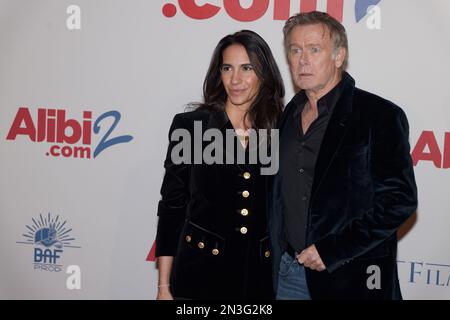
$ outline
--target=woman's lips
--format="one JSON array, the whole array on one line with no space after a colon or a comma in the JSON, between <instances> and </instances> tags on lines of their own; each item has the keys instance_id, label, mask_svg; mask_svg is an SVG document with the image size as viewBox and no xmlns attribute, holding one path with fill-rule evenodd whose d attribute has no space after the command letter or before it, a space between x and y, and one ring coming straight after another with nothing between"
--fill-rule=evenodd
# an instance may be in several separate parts
<instances>
[{"instance_id":1,"label":"woman's lips","mask_svg":"<svg viewBox=\"0 0 450 320\"><path fill-rule=\"evenodd\" d=\"M232 95L238 95L242 94L245 90L246 89L231 89L230 92Z\"/></svg>"}]
</instances>

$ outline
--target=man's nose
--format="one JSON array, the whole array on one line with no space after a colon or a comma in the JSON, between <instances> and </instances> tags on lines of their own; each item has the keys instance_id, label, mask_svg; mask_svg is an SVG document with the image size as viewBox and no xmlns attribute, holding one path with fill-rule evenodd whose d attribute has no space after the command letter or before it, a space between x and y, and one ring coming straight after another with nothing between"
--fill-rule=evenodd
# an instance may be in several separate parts
<instances>
[{"instance_id":1,"label":"man's nose","mask_svg":"<svg viewBox=\"0 0 450 320\"><path fill-rule=\"evenodd\" d=\"M300 56L299 63L301 65L305 65L309 64L309 58L308 54L305 49L305 51L302 52Z\"/></svg>"}]
</instances>

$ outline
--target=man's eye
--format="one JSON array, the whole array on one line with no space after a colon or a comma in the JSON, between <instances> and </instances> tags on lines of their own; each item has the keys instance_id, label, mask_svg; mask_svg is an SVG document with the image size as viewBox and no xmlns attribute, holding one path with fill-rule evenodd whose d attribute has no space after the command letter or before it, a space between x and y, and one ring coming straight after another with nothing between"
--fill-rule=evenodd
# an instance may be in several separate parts
<instances>
[{"instance_id":1,"label":"man's eye","mask_svg":"<svg viewBox=\"0 0 450 320\"><path fill-rule=\"evenodd\" d=\"M301 53L301 49L299 48L291 48L291 54L297 54Z\"/></svg>"},{"instance_id":2,"label":"man's eye","mask_svg":"<svg viewBox=\"0 0 450 320\"><path fill-rule=\"evenodd\" d=\"M316 53L320 52L320 48L316 47L312 47L311 50L312 53Z\"/></svg>"}]
</instances>

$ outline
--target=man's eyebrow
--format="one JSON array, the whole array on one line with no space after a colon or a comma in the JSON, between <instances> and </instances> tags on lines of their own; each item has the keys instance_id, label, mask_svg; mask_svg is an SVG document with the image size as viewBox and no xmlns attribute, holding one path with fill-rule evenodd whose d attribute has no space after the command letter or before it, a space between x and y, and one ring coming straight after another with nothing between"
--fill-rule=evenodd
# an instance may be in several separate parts
<instances>
[{"instance_id":1,"label":"man's eyebrow","mask_svg":"<svg viewBox=\"0 0 450 320\"><path fill-rule=\"evenodd\" d=\"M321 47L322 45L318 43L312 43L308 44L304 47L311 47L316 46ZM289 44L289 48L294 47L302 47L302 45L294 44Z\"/></svg>"}]
</instances>

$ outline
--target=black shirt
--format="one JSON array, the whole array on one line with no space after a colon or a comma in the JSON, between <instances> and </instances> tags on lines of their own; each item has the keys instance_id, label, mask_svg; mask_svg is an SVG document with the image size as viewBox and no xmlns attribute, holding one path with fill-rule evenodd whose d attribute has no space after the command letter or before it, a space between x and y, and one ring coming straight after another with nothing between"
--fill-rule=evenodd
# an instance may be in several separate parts
<instances>
[{"instance_id":1,"label":"black shirt","mask_svg":"<svg viewBox=\"0 0 450 320\"><path fill-rule=\"evenodd\" d=\"M318 101L318 117L309 127L304 135L301 123L301 114L308 100L304 91L300 91L291 101L286 109L290 110L285 119L280 139L280 173L282 212L284 219L284 230L285 240L295 251L299 252L305 248L309 205L316 161L328 123L334 108L342 92L342 81L328 93ZM288 108L293 103L294 107Z\"/></svg>"}]
</instances>

